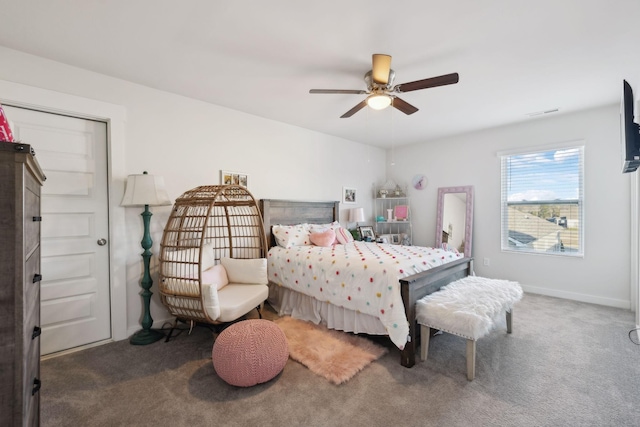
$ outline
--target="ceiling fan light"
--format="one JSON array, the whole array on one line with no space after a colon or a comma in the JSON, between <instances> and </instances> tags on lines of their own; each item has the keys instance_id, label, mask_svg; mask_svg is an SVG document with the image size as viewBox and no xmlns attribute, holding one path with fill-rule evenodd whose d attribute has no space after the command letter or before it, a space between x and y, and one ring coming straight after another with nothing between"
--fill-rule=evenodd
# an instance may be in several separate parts
<instances>
[{"instance_id":1,"label":"ceiling fan light","mask_svg":"<svg viewBox=\"0 0 640 427\"><path fill-rule=\"evenodd\" d=\"M387 107L391 104L391 99L388 95L380 94L375 94L377 95L372 95L368 97L366 101L368 106L375 110L381 110Z\"/></svg>"}]
</instances>

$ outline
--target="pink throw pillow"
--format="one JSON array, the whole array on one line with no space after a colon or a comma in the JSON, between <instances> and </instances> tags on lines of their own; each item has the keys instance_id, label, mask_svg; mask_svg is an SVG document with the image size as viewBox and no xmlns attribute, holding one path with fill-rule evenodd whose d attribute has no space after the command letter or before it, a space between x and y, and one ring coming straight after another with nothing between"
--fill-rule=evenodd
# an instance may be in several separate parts
<instances>
[{"instance_id":1,"label":"pink throw pillow","mask_svg":"<svg viewBox=\"0 0 640 427\"><path fill-rule=\"evenodd\" d=\"M219 290L225 286L229 283L227 274L225 268L219 264L214 266L209 269L202 272L202 284L208 284L213 285Z\"/></svg>"},{"instance_id":2,"label":"pink throw pillow","mask_svg":"<svg viewBox=\"0 0 640 427\"><path fill-rule=\"evenodd\" d=\"M348 230L343 227L340 227L336 232L336 237L337 239L340 244L346 244L354 241L352 234Z\"/></svg>"},{"instance_id":3,"label":"pink throw pillow","mask_svg":"<svg viewBox=\"0 0 640 427\"><path fill-rule=\"evenodd\" d=\"M331 229L322 232L310 233L310 239L313 244L317 246L327 247L331 246L335 243L336 239L336 233Z\"/></svg>"}]
</instances>

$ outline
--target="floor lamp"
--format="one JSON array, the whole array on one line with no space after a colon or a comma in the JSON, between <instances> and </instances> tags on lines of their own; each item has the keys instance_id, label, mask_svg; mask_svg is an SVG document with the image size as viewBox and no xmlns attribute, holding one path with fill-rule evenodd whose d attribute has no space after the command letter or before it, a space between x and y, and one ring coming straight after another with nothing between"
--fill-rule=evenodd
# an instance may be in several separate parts
<instances>
[{"instance_id":1,"label":"floor lamp","mask_svg":"<svg viewBox=\"0 0 640 427\"><path fill-rule=\"evenodd\" d=\"M142 214L144 229L141 245L144 250L142 254L144 269L141 285L143 290L141 294L144 302L144 310L141 325L143 329L132 335L129 342L134 345L146 345L157 341L165 335L160 331L151 329L153 322L150 312L150 302L152 294L150 290L153 282L150 275L149 266L152 253L150 249L153 243L149 231L149 225L152 214L149 210L149 206L159 206L172 205L164 186L164 181L162 177L150 175L146 171L142 174L129 175L127 180L126 189L121 205L126 207L139 206L145 206Z\"/></svg>"}]
</instances>

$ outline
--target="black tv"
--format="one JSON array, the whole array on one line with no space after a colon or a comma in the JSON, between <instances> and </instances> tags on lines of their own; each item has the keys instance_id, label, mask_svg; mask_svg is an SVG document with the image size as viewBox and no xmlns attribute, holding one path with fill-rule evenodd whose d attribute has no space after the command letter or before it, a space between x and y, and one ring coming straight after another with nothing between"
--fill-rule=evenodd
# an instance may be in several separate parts
<instances>
[{"instance_id":1,"label":"black tv","mask_svg":"<svg viewBox=\"0 0 640 427\"><path fill-rule=\"evenodd\" d=\"M636 171L640 165L640 126L634 122L634 98L632 88L626 80L623 80L623 89L620 113L621 131L621 150L623 165L622 173L627 173Z\"/></svg>"}]
</instances>

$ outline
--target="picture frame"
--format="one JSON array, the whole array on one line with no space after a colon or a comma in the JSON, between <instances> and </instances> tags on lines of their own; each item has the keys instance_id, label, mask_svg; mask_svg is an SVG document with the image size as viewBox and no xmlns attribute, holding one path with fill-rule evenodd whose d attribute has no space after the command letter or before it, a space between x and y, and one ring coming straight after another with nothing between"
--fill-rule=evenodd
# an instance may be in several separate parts
<instances>
[{"instance_id":1,"label":"picture frame","mask_svg":"<svg viewBox=\"0 0 640 427\"><path fill-rule=\"evenodd\" d=\"M364 241L375 241L375 234L374 230L372 226L361 226L358 228L360 235L361 239Z\"/></svg>"},{"instance_id":2,"label":"picture frame","mask_svg":"<svg viewBox=\"0 0 640 427\"><path fill-rule=\"evenodd\" d=\"M249 175L245 173L229 171L225 170L220 170L220 185L239 185L243 187L248 189Z\"/></svg>"},{"instance_id":3,"label":"picture frame","mask_svg":"<svg viewBox=\"0 0 640 427\"><path fill-rule=\"evenodd\" d=\"M390 244L396 245L403 244L403 237L407 235L399 234L384 234L379 236L377 240L379 243Z\"/></svg>"},{"instance_id":4,"label":"picture frame","mask_svg":"<svg viewBox=\"0 0 640 427\"><path fill-rule=\"evenodd\" d=\"M348 187L343 187L342 196L342 202L346 204L353 204L357 203L357 190L356 188Z\"/></svg>"},{"instance_id":5,"label":"picture frame","mask_svg":"<svg viewBox=\"0 0 640 427\"><path fill-rule=\"evenodd\" d=\"M392 239L390 234L384 234L377 237L379 238L377 239L378 243L389 244L391 244Z\"/></svg>"}]
</instances>

